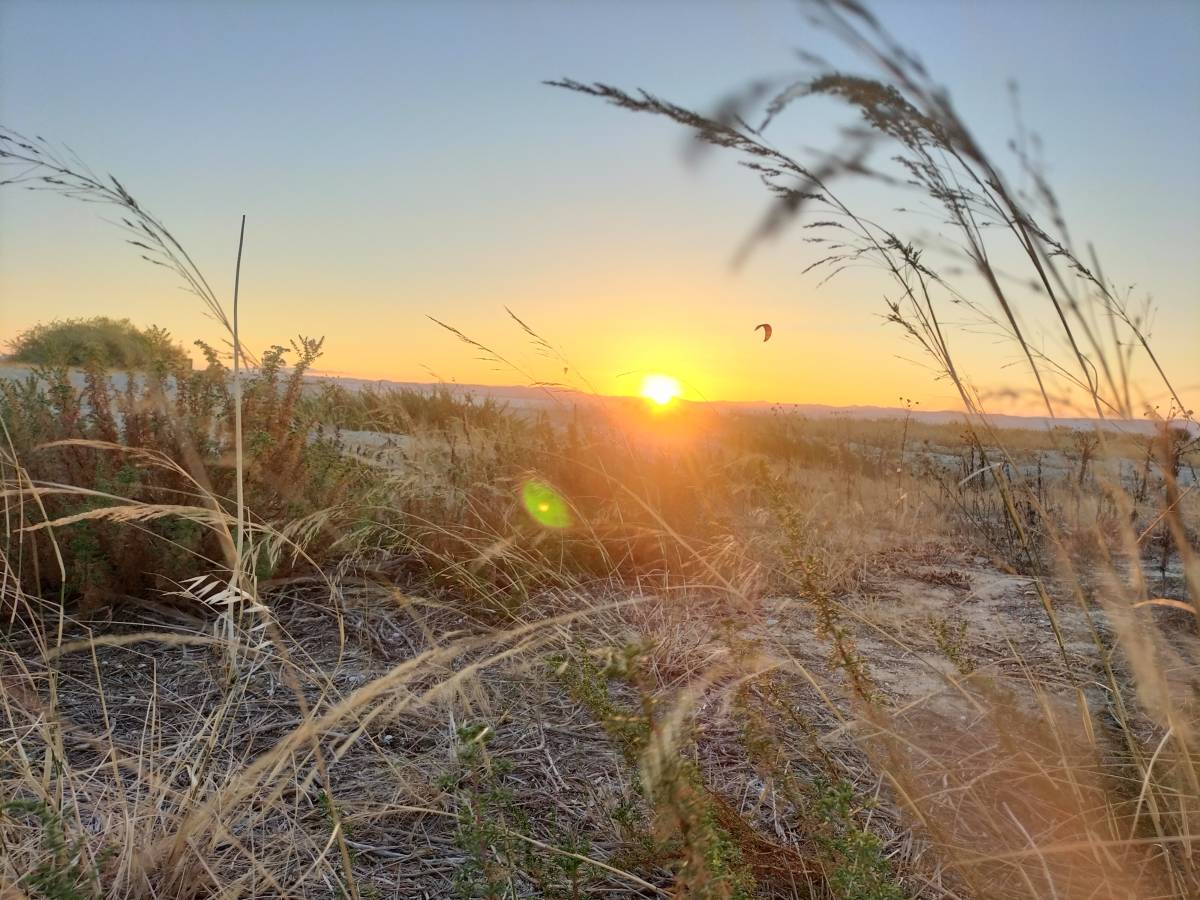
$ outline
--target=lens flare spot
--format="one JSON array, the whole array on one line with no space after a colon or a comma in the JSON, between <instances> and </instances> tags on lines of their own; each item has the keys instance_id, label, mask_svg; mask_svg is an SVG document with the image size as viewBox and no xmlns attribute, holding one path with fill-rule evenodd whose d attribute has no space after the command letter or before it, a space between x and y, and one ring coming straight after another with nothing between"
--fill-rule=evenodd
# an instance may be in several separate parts
<instances>
[{"instance_id":1,"label":"lens flare spot","mask_svg":"<svg viewBox=\"0 0 1200 900\"><path fill-rule=\"evenodd\" d=\"M644 377L641 388L641 395L653 404L660 407L665 407L682 395L682 389L678 380L671 376L662 374L649 374Z\"/></svg>"},{"instance_id":2,"label":"lens flare spot","mask_svg":"<svg viewBox=\"0 0 1200 900\"><path fill-rule=\"evenodd\" d=\"M563 497L553 488L546 483L531 479L522 486L522 501L526 510L536 523L548 528L564 528L572 524L568 505Z\"/></svg>"}]
</instances>

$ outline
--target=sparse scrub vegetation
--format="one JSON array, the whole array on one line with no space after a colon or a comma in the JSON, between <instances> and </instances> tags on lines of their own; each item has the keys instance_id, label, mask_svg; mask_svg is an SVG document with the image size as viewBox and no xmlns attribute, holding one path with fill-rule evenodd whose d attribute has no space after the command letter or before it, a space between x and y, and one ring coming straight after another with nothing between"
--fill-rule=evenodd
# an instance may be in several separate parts
<instances>
[{"instance_id":1,"label":"sparse scrub vegetation","mask_svg":"<svg viewBox=\"0 0 1200 900\"><path fill-rule=\"evenodd\" d=\"M811 2L814 17L881 71L865 77L824 70L740 99L730 114L708 117L647 94L565 80L557 86L677 122L705 142L739 154L777 201L745 250L820 207L802 226L827 269L868 260L891 278L885 313L961 393L962 421L828 419L682 404L663 417L625 402L553 391L542 405L519 409L453 388L352 390L311 374L324 342L304 337L253 356L191 257L122 185L61 159L47 143L0 130L0 162L23 184L114 206L140 253L175 274L226 330L230 352L199 342L200 369L155 330L144 356L87 350L59 326L26 333L33 373L0 381L0 461L6 532L0 555L0 895L55 897L563 897L831 898L1188 897L1200 894L1196 628L1200 605L1200 441L1195 420L1153 355L1142 318L1069 240L1058 204L1027 155L1017 157L1037 193L1015 191L928 75L856 2ZM1084 393L1098 422L1092 431L997 429L954 349L947 304L968 309L1010 338L1046 406L1063 382ZM885 142L907 180L944 214L975 275L961 280L895 226L862 217L835 190L848 177L888 179L865 164L874 142ZM869 140L815 170L778 150L763 136L771 122L810 95L841 101L862 117ZM1156 373L1173 404L1139 433L1130 374L1136 357ZM1031 300L1005 289L988 252L998 232L1014 243L1039 290ZM1047 304L1065 355L1052 357L1023 325L1022 303ZM523 338L549 346L519 318Z\"/></svg>"},{"instance_id":2,"label":"sparse scrub vegetation","mask_svg":"<svg viewBox=\"0 0 1200 900\"><path fill-rule=\"evenodd\" d=\"M286 349L277 345L264 353L262 367L241 384L245 453L241 469L234 465L233 398L228 370L212 347L203 346L209 364L198 371L169 358L158 358L150 371L118 377L93 362L85 370L82 385L74 382L66 366L43 367L21 380L0 380L0 408L12 463L20 460L21 478L55 487L38 493L36 518L27 530L9 532L10 552L27 561L21 572L25 589L35 596L64 594L92 608L176 590L180 583L227 561L231 540L226 517L232 514L235 476L242 474L254 519L247 529L279 525L275 540L260 543L252 558L255 571L264 578L289 572L304 556L303 542L321 529L322 523L356 487L356 467L340 450L335 435L320 433L320 424L298 405L304 373L320 353L320 342L301 338L294 344L295 366L283 372Z\"/></svg>"}]
</instances>

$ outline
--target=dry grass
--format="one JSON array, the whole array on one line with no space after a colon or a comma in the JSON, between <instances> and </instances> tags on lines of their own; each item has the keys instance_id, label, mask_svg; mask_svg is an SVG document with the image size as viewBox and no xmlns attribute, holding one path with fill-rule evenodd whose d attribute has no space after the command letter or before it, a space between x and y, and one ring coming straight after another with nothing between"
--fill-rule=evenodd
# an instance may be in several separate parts
<instances>
[{"instance_id":1,"label":"dry grass","mask_svg":"<svg viewBox=\"0 0 1200 900\"><path fill-rule=\"evenodd\" d=\"M1200 822L1196 743L1198 557L1194 421L1162 372L1163 388L1179 402L1152 436L997 430L961 369L942 317L946 302L965 303L1015 341L1047 406L1057 382L1084 390L1099 417L1131 419L1134 362L1157 366L1136 316L1060 234L1057 207L1043 181L1035 204L1013 192L924 72L855 3L814 2L814 15L879 68L887 83L822 71L767 98L763 128L746 125L747 108L717 119L604 85L566 87L679 121L710 143L742 153L780 200L751 244L819 205L842 236L825 265L870 259L894 280L889 314L959 388L968 414L961 427L691 411L652 420L621 404L527 415L453 395L305 393L302 378L321 342L299 340L291 373L281 346L252 361L238 347L236 327L180 244L124 190L36 142L0 131L0 162L16 165L22 183L119 206L139 248L175 273L228 327L240 380L214 349L203 372L156 371L119 389L96 367L79 387L60 369L0 390L5 532L0 587L7 628L0 643L0 893L17 897L580 896L815 897L1189 897L1200 891L1193 844ZM857 217L833 192L841 176L869 174L860 153L815 170L769 146L762 130L793 102L815 92L848 101L946 212L985 289L972 294L895 231ZM1006 293L988 263L981 221L996 222L1021 248L1043 291L1031 300ZM1017 324L1022 302L1046 304L1069 352L1050 360ZM554 515L521 506L530 481Z\"/></svg>"}]
</instances>

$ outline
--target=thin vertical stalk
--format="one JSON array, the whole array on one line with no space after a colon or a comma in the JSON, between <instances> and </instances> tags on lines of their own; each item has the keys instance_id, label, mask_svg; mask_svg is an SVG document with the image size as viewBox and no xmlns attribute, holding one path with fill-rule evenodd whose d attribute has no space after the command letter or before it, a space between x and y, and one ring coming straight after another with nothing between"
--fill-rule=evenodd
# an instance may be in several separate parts
<instances>
[{"instance_id":1,"label":"thin vertical stalk","mask_svg":"<svg viewBox=\"0 0 1200 900\"><path fill-rule=\"evenodd\" d=\"M230 582L230 588L240 588L242 562L245 544L244 469L240 365L241 353L239 330L239 303L240 271L244 242L245 222L246 218L243 213L240 228L232 306L233 376L235 461L237 528L235 551L235 563Z\"/></svg>"}]
</instances>

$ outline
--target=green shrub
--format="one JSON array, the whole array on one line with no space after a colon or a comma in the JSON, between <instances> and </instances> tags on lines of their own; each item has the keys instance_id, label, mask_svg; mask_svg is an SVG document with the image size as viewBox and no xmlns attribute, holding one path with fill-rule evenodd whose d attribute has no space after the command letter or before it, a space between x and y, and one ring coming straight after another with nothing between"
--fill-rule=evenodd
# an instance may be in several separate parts
<instances>
[{"instance_id":1,"label":"green shrub","mask_svg":"<svg viewBox=\"0 0 1200 900\"><path fill-rule=\"evenodd\" d=\"M22 333L10 342L10 360L32 365L80 367L94 365L120 369L145 369L160 361L174 368L190 367L190 359L184 348L174 342L167 331L156 326L141 329L128 320L99 316L55 321L36 325Z\"/></svg>"}]
</instances>

